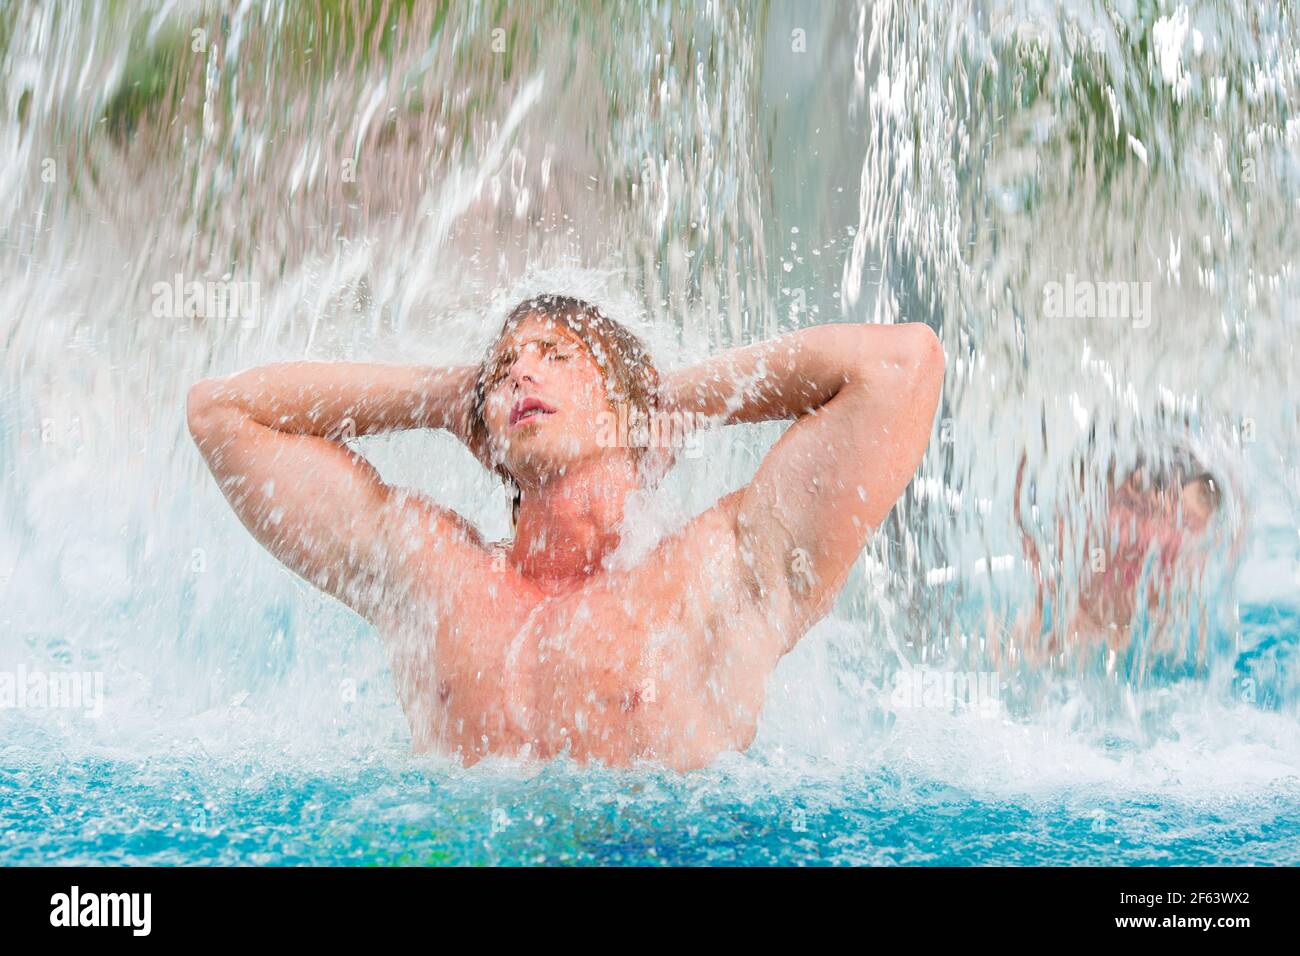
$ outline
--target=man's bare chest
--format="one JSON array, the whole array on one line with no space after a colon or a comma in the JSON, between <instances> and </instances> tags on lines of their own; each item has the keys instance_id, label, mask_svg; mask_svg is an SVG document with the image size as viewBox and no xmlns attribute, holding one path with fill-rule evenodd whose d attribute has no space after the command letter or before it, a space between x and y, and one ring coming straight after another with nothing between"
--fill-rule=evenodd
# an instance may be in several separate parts
<instances>
[{"instance_id":1,"label":"man's bare chest","mask_svg":"<svg viewBox=\"0 0 1300 956\"><path fill-rule=\"evenodd\" d=\"M542 758L567 750L580 757L629 760L663 748L666 739L686 725L702 726L711 722L718 704L716 663L724 658L735 628L750 625L708 589L662 589L641 585L592 587L576 594L530 602L513 595L499 595L494 611L440 627L436 665L439 698L451 736L463 750L487 740L489 749L525 749Z\"/></svg>"}]
</instances>

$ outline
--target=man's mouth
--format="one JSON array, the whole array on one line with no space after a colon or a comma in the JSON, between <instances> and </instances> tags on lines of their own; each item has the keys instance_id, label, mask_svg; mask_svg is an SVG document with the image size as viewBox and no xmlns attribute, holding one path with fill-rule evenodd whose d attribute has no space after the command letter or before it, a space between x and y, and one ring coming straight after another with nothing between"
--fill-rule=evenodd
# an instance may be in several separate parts
<instances>
[{"instance_id":1,"label":"man's mouth","mask_svg":"<svg viewBox=\"0 0 1300 956\"><path fill-rule=\"evenodd\" d=\"M516 402L510 411L509 423L512 427L523 421L534 419L555 413L555 409L535 397L527 397Z\"/></svg>"}]
</instances>

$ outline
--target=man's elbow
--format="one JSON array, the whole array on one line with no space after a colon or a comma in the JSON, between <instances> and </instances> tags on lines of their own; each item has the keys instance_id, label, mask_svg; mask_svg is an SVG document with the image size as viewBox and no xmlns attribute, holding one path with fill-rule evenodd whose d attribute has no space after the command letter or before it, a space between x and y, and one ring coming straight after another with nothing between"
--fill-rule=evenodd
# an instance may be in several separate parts
<instances>
[{"instance_id":1,"label":"man's elbow","mask_svg":"<svg viewBox=\"0 0 1300 956\"><path fill-rule=\"evenodd\" d=\"M905 386L910 382L923 389L937 391L943 377L945 358L939 338L929 326L923 323L905 323L896 325L873 325L863 326L864 333L857 363L860 373L869 383L878 386Z\"/></svg>"},{"instance_id":2,"label":"man's elbow","mask_svg":"<svg viewBox=\"0 0 1300 956\"><path fill-rule=\"evenodd\" d=\"M899 327L907 334L907 342L903 347L906 357L904 364L918 377L928 380L941 380L944 368L944 354L939 338L930 326L923 323L909 323Z\"/></svg>"},{"instance_id":3,"label":"man's elbow","mask_svg":"<svg viewBox=\"0 0 1300 956\"><path fill-rule=\"evenodd\" d=\"M200 380L191 386L187 394L186 411L187 424L191 434L196 440L209 431L220 418L223 407L219 400L219 379L209 378Z\"/></svg>"},{"instance_id":4,"label":"man's elbow","mask_svg":"<svg viewBox=\"0 0 1300 956\"><path fill-rule=\"evenodd\" d=\"M939 338L929 326L921 323L912 323L907 326L912 342L909 348L911 377L918 403L925 413L927 422L931 422L939 404L945 367L945 357Z\"/></svg>"}]
</instances>

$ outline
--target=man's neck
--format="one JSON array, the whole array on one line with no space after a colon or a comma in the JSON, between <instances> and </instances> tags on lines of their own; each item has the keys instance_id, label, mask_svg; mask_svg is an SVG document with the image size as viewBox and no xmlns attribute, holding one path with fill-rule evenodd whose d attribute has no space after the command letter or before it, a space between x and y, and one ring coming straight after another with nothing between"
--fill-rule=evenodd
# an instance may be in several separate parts
<instances>
[{"instance_id":1,"label":"man's neck","mask_svg":"<svg viewBox=\"0 0 1300 956\"><path fill-rule=\"evenodd\" d=\"M604 557L618 547L626 496L638 487L634 466L625 456L601 456L568 468L564 474L524 486L511 554L514 565L529 578L553 584L560 584L585 579L600 569Z\"/></svg>"}]
</instances>

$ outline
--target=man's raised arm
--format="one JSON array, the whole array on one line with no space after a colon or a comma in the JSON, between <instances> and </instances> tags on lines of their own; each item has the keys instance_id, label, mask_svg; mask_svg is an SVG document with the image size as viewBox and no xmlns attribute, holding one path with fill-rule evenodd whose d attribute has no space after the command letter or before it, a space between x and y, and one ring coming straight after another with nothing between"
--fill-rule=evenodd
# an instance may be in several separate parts
<instances>
[{"instance_id":1,"label":"man's raised arm","mask_svg":"<svg viewBox=\"0 0 1300 956\"><path fill-rule=\"evenodd\" d=\"M396 608L417 577L430 543L468 558L480 550L476 533L463 519L412 492L386 485L372 465L345 445L347 437L411 428L447 428L469 444L468 413L476 370L469 367L440 369L352 363L297 362L262 366L232 376L201 380L188 393L187 415L190 431L223 493L245 526L276 558L310 582L341 600L372 622Z\"/></svg>"},{"instance_id":2,"label":"man's raised arm","mask_svg":"<svg viewBox=\"0 0 1300 956\"><path fill-rule=\"evenodd\" d=\"M929 439L943 377L943 352L935 334L924 324L882 325L833 324L799 330L768 342L733 350L666 379L669 406L731 423L798 418L766 455L750 484L736 495L735 527L741 558L752 573L751 582L783 637L777 654L788 652L811 624L826 613L869 536L889 512L916 470Z\"/></svg>"}]
</instances>

